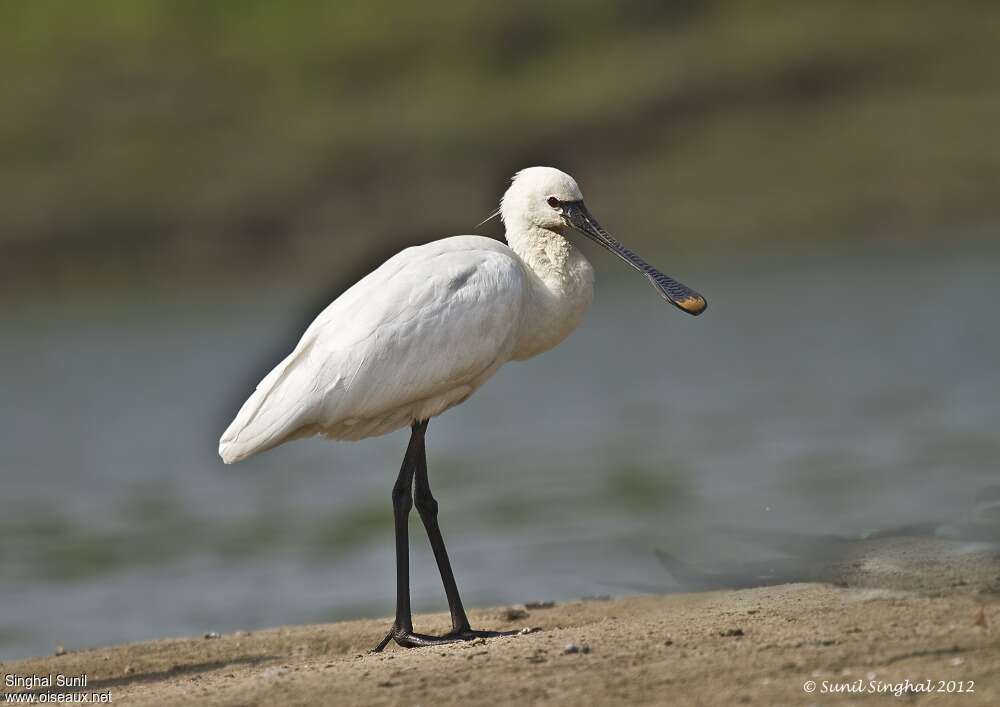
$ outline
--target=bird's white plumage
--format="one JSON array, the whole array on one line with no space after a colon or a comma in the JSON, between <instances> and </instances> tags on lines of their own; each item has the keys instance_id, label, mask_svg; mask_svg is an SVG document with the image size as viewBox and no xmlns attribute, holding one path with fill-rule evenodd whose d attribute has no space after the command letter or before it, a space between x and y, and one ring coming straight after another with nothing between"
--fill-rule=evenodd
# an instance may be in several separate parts
<instances>
[{"instance_id":1,"label":"bird's white plumage","mask_svg":"<svg viewBox=\"0 0 1000 707\"><path fill-rule=\"evenodd\" d=\"M294 351L263 379L222 436L218 452L228 464L292 439L319 434L336 439L352 440L383 434L436 415L466 399L507 360L527 358L556 345L576 327L592 299L593 272L583 255L560 234L559 225L543 207L546 194L569 200L580 198L577 185L568 175L550 168L532 168L518 173L504 198L503 211L509 245L480 236L459 236L404 250L350 288L323 311L305 332Z\"/></svg>"}]
</instances>

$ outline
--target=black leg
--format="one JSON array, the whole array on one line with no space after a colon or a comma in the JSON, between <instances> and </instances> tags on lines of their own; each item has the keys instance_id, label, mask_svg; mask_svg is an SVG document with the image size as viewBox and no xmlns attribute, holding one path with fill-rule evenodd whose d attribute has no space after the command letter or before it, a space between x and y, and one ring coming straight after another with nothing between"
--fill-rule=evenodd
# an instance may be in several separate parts
<instances>
[{"instance_id":1,"label":"black leg","mask_svg":"<svg viewBox=\"0 0 1000 707\"><path fill-rule=\"evenodd\" d=\"M405 647L416 647L443 642L436 637L413 633L409 588L408 517L413 504L412 489L414 474L418 466L419 453L423 450L423 435L427 425L426 421L412 425L411 436L398 477L392 491L392 498L395 526L397 577L397 597L395 621L387 634L372 651L379 652L392 640Z\"/></svg>"},{"instance_id":2,"label":"black leg","mask_svg":"<svg viewBox=\"0 0 1000 707\"><path fill-rule=\"evenodd\" d=\"M372 652L381 652L391 640L404 647L416 647L449 643L481 637L490 637L516 634L517 632L476 631L471 629L460 597L437 521L437 503L431 494L427 474L424 436L428 422L413 423L410 439L400 472L392 492L395 527L397 567L397 599L396 616L393 626ZM453 631L443 637L413 633L409 589L408 520L409 513L414 504L413 489L414 478L416 478L416 505L428 535L443 582L452 618Z\"/></svg>"},{"instance_id":3,"label":"black leg","mask_svg":"<svg viewBox=\"0 0 1000 707\"><path fill-rule=\"evenodd\" d=\"M462 603L438 523L438 504L431 491L429 484L424 440L422 435L416 454L415 485L415 500L417 509L426 531L434 554L447 598L453 626L453 633L458 634L470 631L470 625Z\"/></svg>"},{"instance_id":4,"label":"black leg","mask_svg":"<svg viewBox=\"0 0 1000 707\"><path fill-rule=\"evenodd\" d=\"M415 462L417 441L423 435L418 435L414 426L400 471L392 491L392 500L395 528L397 594L395 622L389 632L376 647L373 651L380 652L395 636L412 633L412 617L410 605L409 584L408 517L413 504L412 493L412 482L416 466Z\"/></svg>"}]
</instances>

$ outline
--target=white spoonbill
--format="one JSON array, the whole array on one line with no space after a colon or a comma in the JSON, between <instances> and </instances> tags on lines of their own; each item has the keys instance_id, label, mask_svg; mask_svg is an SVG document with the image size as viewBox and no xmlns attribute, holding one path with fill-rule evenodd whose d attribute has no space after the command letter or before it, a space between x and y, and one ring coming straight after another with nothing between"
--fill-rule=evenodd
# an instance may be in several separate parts
<instances>
[{"instance_id":1,"label":"white spoonbill","mask_svg":"<svg viewBox=\"0 0 1000 707\"><path fill-rule=\"evenodd\" d=\"M507 361L528 359L557 345L577 327L592 300L594 275L591 264L566 236L571 227L607 249L644 275L664 299L691 315L698 315L708 306L700 294L659 272L608 234L588 212L576 181L568 175L551 167L530 167L517 173L502 199L499 213L506 227L506 245L490 238L470 235L447 238L401 251L338 297L311 323L292 353L262 380L220 439L219 454L229 464L293 439L317 435L340 440L358 440L411 426L411 437L391 496L395 521L397 585L396 617L390 631L374 650L381 650L392 640L404 647L432 645L500 634L472 629L463 607L437 521L438 505L429 488L425 452L425 434L429 419L464 401ZM407 518L414 501L432 546L449 604L453 629L440 637L414 633L410 608Z\"/></svg>"}]
</instances>

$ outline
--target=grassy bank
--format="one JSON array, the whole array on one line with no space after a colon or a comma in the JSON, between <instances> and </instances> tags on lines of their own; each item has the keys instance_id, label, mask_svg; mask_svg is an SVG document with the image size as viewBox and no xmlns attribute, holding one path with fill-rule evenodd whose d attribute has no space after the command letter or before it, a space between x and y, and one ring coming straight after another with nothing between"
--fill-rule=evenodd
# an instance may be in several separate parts
<instances>
[{"instance_id":1,"label":"grassy bank","mask_svg":"<svg viewBox=\"0 0 1000 707\"><path fill-rule=\"evenodd\" d=\"M472 228L492 207L512 170L535 162L558 164L580 178L596 211L632 242L688 253L823 240L979 236L1000 220L994 186L1000 173L1000 145L990 134L1000 115L1000 81L991 69L1000 59L1000 9L991 3L829 2L577 2L485 4L438 0L417 6L387 1L294 6L261 2L109 2L95 6L66 2L0 4L0 143L4 225L0 233L5 278L44 282L62 276L208 278L236 269L329 272L416 242Z\"/></svg>"}]
</instances>

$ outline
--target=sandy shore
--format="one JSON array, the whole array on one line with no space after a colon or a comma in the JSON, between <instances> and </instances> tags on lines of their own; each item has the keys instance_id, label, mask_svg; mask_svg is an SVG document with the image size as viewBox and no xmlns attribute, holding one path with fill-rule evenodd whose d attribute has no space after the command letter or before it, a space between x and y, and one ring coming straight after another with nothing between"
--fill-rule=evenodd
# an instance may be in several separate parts
<instances>
[{"instance_id":1,"label":"sandy shore","mask_svg":"<svg viewBox=\"0 0 1000 707\"><path fill-rule=\"evenodd\" d=\"M891 689L910 680L906 704L1000 705L1000 564L992 551L945 541L897 538L868 544L842 565L842 580L834 584L800 583L740 590L571 602L545 607L487 609L472 612L474 624L485 629L533 628L530 634L430 649L404 650L393 646L377 656L366 652L385 632L389 619L356 621L108 647L3 664L0 671L5 675L87 675L86 688L49 688L48 693L110 693L114 704L199 704L222 705L293 704L379 705L498 704L901 704L888 694L824 694L824 684L876 685ZM449 628L445 613L416 617L416 630L439 633ZM924 694L928 680L933 690L965 687L973 692ZM814 681L815 693L804 692L806 681Z\"/></svg>"}]
</instances>

